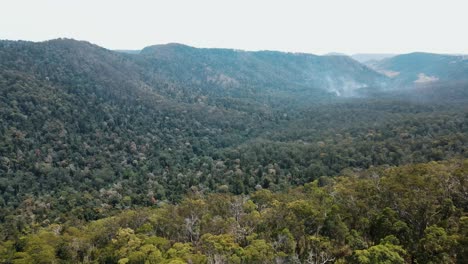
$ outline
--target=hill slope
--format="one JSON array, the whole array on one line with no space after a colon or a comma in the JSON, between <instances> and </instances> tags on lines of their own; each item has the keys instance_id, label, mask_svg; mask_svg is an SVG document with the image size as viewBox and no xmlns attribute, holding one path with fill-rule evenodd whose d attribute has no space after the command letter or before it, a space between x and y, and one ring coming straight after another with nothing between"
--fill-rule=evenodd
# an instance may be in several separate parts
<instances>
[{"instance_id":1,"label":"hill slope","mask_svg":"<svg viewBox=\"0 0 468 264\"><path fill-rule=\"evenodd\" d=\"M385 78L350 58L337 56L320 56L274 52L249 52L219 49L197 49L177 44L148 47L139 54L116 53L89 43L61 39L41 43L0 41L0 222L7 222L19 215L18 223L61 222L75 214L86 220L101 218L121 208L155 204L162 200L177 200L186 192L230 191L237 194L248 193L260 188L278 190L325 176L332 176L347 168L359 169L384 164L396 165L442 159L466 155L468 143L466 104L457 105L423 104L391 99L356 99L336 96L335 92L347 95L364 85L371 89Z\"/></svg>"},{"instance_id":2,"label":"hill slope","mask_svg":"<svg viewBox=\"0 0 468 264\"><path fill-rule=\"evenodd\" d=\"M179 44L149 46L141 51L140 55L149 61L155 73L173 80L190 82L192 85L197 84L212 93L217 90L222 92L222 96L231 95L241 97L288 96L296 99L308 94L312 97L322 97L328 93L347 96L352 95L357 89L367 87L378 87L385 81L385 77L360 64L346 56L318 56L307 54L286 53L270 51L251 52L225 49L198 49Z\"/></svg>"},{"instance_id":3,"label":"hill slope","mask_svg":"<svg viewBox=\"0 0 468 264\"><path fill-rule=\"evenodd\" d=\"M394 86L408 86L432 84L439 82L439 83L468 81L468 58L465 56L458 56L424 53L418 52L408 54L400 55L379 61L375 65L375 69L385 74L391 78Z\"/></svg>"}]
</instances>

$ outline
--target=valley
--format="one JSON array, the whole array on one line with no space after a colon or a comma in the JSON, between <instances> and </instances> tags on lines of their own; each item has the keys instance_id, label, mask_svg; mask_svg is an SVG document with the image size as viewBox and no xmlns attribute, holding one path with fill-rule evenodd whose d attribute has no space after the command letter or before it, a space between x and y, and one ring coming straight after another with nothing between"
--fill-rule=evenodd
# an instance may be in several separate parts
<instances>
[{"instance_id":1,"label":"valley","mask_svg":"<svg viewBox=\"0 0 468 264\"><path fill-rule=\"evenodd\" d=\"M196 48L176 43L146 47L140 51L112 51L87 42L70 39L57 39L43 42L0 40L0 263L319 263L319 257L337 263L373 263L382 254L391 259L390 263L463 263L467 258L467 246L468 62L464 57L425 53L396 54L363 64L348 56L224 49ZM424 253L426 249L435 251L430 256Z\"/></svg>"}]
</instances>

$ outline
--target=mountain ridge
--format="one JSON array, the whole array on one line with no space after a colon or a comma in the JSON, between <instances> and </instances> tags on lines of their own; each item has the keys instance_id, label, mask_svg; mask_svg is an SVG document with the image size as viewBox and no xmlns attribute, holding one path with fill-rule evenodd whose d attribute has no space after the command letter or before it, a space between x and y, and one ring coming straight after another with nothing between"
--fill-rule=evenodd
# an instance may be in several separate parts
<instances>
[{"instance_id":1,"label":"mountain ridge","mask_svg":"<svg viewBox=\"0 0 468 264\"><path fill-rule=\"evenodd\" d=\"M438 81L468 81L468 60L463 56L440 54L421 52L413 52L388 58L380 61L374 65L374 69L387 74L396 85L408 85L422 83L428 83Z\"/></svg>"}]
</instances>

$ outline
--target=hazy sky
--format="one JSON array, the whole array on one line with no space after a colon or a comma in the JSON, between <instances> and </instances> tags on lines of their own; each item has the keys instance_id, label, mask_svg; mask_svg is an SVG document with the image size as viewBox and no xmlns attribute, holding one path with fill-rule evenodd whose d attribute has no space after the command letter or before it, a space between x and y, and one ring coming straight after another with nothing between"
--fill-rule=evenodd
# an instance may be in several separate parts
<instances>
[{"instance_id":1,"label":"hazy sky","mask_svg":"<svg viewBox=\"0 0 468 264\"><path fill-rule=\"evenodd\" d=\"M422 51L444 53L468 53L468 0L387 0L335 0L311 1L287 0L282 1L266 0L235 0L230 1L218 0L169 0L165 1L135 0L130 1L110 0L0 0L0 39L18 39L38 41L62 37L86 40L110 49L140 49L148 45L172 42L177 42L199 47L219 47L252 50L274 50L304 52L320 54L329 52L360 53L402 53L414 51Z\"/></svg>"}]
</instances>

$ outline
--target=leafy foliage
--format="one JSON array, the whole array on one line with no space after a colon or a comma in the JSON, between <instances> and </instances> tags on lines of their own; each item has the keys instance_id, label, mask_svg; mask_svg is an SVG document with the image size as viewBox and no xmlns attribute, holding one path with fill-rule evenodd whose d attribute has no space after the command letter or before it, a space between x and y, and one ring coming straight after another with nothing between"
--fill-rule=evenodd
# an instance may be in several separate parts
<instances>
[{"instance_id":1,"label":"leafy foliage","mask_svg":"<svg viewBox=\"0 0 468 264\"><path fill-rule=\"evenodd\" d=\"M468 143L468 114L465 84L429 88L435 93L419 101L407 96L412 90L399 93L381 93L375 88L387 79L349 58L273 52L246 52L217 49L198 49L174 44L147 48L138 54L113 52L88 43L62 39L41 43L0 41L0 214L1 260L5 263L67 263L86 262L109 263L325 263L330 262L383 263L416 262L421 263L464 262L466 258L466 162ZM368 96L359 98L339 97L348 81L353 95ZM326 76L343 76L339 81L328 83ZM358 88L357 82L367 84L367 90Z\"/></svg>"},{"instance_id":2,"label":"leafy foliage","mask_svg":"<svg viewBox=\"0 0 468 264\"><path fill-rule=\"evenodd\" d=\"M162 204L153 208L134 210L125 210L114 216L90 222L78 222L71 217L67 223L47 225L43 227L36 225L0 244L0 257L7 263L95 262L100 263L292 263L411 263L464 263L465 247L458 246L466 241L466 210L468 203L466 198L468 163L467 159L392 167L378 167L333 178L323 186L318 179L299 187L279 192L273 192L264 189L256 191L249 196L244 195L195 193L185 198L178 204Z\"/></svg>"}]
</instances>

